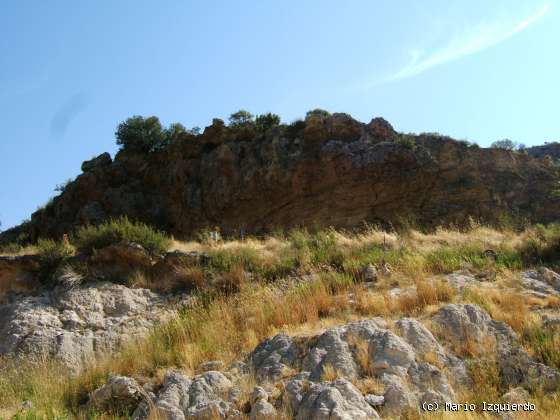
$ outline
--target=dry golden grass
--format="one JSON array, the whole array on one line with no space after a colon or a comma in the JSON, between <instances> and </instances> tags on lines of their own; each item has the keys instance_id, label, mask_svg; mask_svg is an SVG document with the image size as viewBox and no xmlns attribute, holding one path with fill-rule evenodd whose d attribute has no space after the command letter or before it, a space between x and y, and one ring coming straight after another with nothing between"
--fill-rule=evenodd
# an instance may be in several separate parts
<instances>
[{"instance_id":1,"label":"dry golden grass","mask_svg":"<svg viewBox=\"0 0 560 420\"><path fill-rule=\"evenodd\" d=\"M351 348L354 354L354 356L360 368L361 373L365 376L373 376L373 371L372 367L370 363L371 357L370 359L369 345L368 341L360 337L351 335L346 339Z\"/></svg>"},{"instance_id":2,"label":"dry golden grass","mask_svg":"<svg viewBox=\"0 0 560 420\"><path fill-rule=\"evenodd\" d=\"M439 229L431 235L412 230L406 234L386 233L372 228L359 234L331 231L315 236L302 231L290 235L240 241L223 241L215 244L195 242L173 242L171 249L206 252L211 256L209 265L179 266L165 278L151 279L138 271L129 278L132 285L162 290L181 288L219 291L209 296L201 292L199 304L158 327L146 338L124 346L120 351L101 360L75 378L53 373L58 371L47 362L35 368L17 369L10 362L0 376L0 406L15 407L24 399L31 399L39 413L76 414L79 400L105 381L109 372L127 375L141 375L156 383L161 382L163 372L171 366L193 373L204 360L220 359L227 363L240 358L264 339L279 332L293 334L312 334L331 325L372 316L381 316L389 320L404 316L425 317L447 302L460 301L478 303L495 319L506 322L516 331L523 332L536 321L530 310L535 305L553 310L560 309L560 298L533 301L516 291L515 272L505 263L490 261L481 254L486 249L497 249L513 261L518 258L517 251L533 233L495 230L475 225L471 230L461 232L450 229ZM481 358L489 365L471 367L477 385L486 399L502 392L489 374L493 372L492 357L495 345L491 338L481 341L468 338L461 343L450 344L458 354L468 359ZM498 272L497 289L466 290L459 297L447 282L432 279L432 274L450 271L466 264L477 269L490 269ZM371 374L367 343L355 336L351 341L360 368L367 376L355 383L362 392L382 393L383 387ZM372 290L356 282L364 264L380 265L388 262L394 271L391 276L382 276ZM273 281L278 277L303 274L315 273L315 279L295 286L276 288ZM551 413L558 405L558 397L538 396L543 412ZM333 366L325 366L324 379L332 380L340 375ZM423 355L424 360L437 366L441 364L437 354ZM457 414L448 418L483 418L476 414ZM402 288L400 295L391 295L390 288ZM252 383L246 386L246 394L252 388Z\"/></svg>"},{"instance_id":3,"label":"dry golden grass","mask_svg":"<svg viewBox=\"0 0 560 420\"><path fill-rule=\"evenodd\" d=\"M444 364L441 357L436 353L432 351L428 351L430 352L427 352L422 355L423 361L439 368L439 369L443 369L444 368Z\"/></svg>"},{"instance_id":4,"label":"dry golden grass","mask_svg":"<svg viewBox=\"0 0 560 420\"><path fill-rule=\"evenodd\" d=\"M161 276L154 274L150 275L144 271L140 270L133 271L127 278L127 286L137 288L146 288L157 291L164 292L170 292L176 290L201 290L209 287L209 283L204 270L198 266L175 265L165 276ZM230 272L224 275L230 275Z\"/></svg>"},{"instance_id":5,"label":"dry golden grass","mask_svg":"<svg viewBox=\"0 0 560 420\"><path fill-rule=\"evenodd\" d=\"M372 376L369 376L364 378L352 380L353 385L364 395L368 394L383 395L385 388L385 384L381 383L379 379Z\"/></svg>"},{"instance_id":6,"label":"dry golden grass","mask_svg":"<svg viewBox=\"0 0 560 420\"><path fill-rule=\"evenodd\" d=\"M498 289L486 289L482 292L478 290L468 289L463 294L464 301L477 304L484 308L490 315L493 319L504 322L511 326L515 331L520 332L532 321L532 315L530 309L530 305L536 302L535 300L520 293L514 291Z\"/></svg>"},{"instance_id":7,"label":"dry golden grass","mask_svg":"<svg viewBox=\"0 0 560 420\"><path fill-rule=\"evenodd\" d=\"M438 340L440 343L445 344L450 348L452 352L462 358L470 359L483 357L486 358L493 358L495 354L497 342L495 337L491 335L474 336L469 330L463 330L460 338L450 334L438 324L433 322L431 319L425 319L423 323ZM435 355L426 354L423 358L427 358L427 362L431 363L428 359L434 361L439 358Z\"/></svg>"},{"instance_id":8,"label":"dry golden grass","mask_svg":"<svg viewBox=\"0 0 560 420\"><path fill-rule=\"evenodd\" d=\"M550 296L546 298L545 306L548 308L558 310L560 309L560 297L554 296Z\"/></svg>"},{"instance_id":9,"label":"dry golden grass","mask_svg":"<svg viewBox=\"0 0 560 420\"><path fill-rule=\"evenodd\" d=\"M333 381L341 377L340 373L336 370L336 368L329 364L328 364L324 366L323 367L323 371L321 377L321 381Z\"/></svg>"},{"instance_id":10,"label":"dry golden grass","mask_svg":"<svg viewBox=\"0 0 560 420\"><path fill-rule=\"evenodd\" d=\"M403 315L417 315L425 311L427 307L438 305L442 303L454 301L455 295L455 291L446 283L438 281L436 282L430 282L423 280L419 280L416 284L415 290L403 293L389 302L390 306L390 312Z\"/></svg>"},{"instance_id":11,"label":"dry golden grass","mask_svg":"<svg viewBox=\"0 0 560 420\"><path fill-rule=\"evenodd\" d=\"M468 230L460 230L441 228L437 228L435 232L427 234L412 230L409 234L411 241L418 249L431 250L439 248L443 246L461 246L467 243L474 243L479 244L488 249L498 248L503 244L519 238L519 234L512 231L504 230L498 230L483 226L476 225Z\"/></svg>"},{"instance_id":12,"label":"dry golden grass","mask_svg":"<svg viewBox=\"0 0 560 420\"><path fill-rule=\"evenodd\" d=\"M236 265L226 272L221 275L215 280L213 285L219 292L227 294L236 293L240 291L243 286L247 283L247 274L244 270L242 266Z\"/></svg>"}]
</instances>

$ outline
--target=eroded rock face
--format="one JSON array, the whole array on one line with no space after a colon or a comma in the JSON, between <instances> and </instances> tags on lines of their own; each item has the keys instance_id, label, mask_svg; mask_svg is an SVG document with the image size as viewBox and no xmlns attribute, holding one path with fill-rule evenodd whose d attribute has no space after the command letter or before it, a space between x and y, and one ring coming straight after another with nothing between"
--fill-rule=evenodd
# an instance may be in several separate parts
<instances>
[{"instance_id":1,"label":"eroded rock face","mask_svg":"<svg viewBox=\"0 0 560 420\"><path fill-rule=\"evenodd\" d=\"M560 159L560 143L556 142L552 142L544 145L530 147L526 149L527 153L531 156L538 158L544 158L548 156L554 159Z\"/></svg>"},{"instance_id":2,"label":"eroded rock face","mask_svg":"<svg viewBox=\"0 0 560 420\"><path fill-rule=\"evenodd\" d=\"M433 319L445 333L457 342L465 342L472 340L481 346L488 346L488 341L484 338L492 338L495 342L493 351L496 355L496 361L500 370L503 383L512 386L538 387L548 390L557 389L560 385L560 371L533 360L521 347L516 333L506 324L492 320L488 314L478 306L469 304L464 305L450 304L444 306L434 315Z\"/></svg>"},{"instance_id":3,"label":"eroded rock face","mask_svg":"<svg viewBox=\"0 0 560 420\"><path fill-rule=\"evenodd\" d=\"M192 418L207 419L241 418L241 414L232 403L224 399L228 392L233 386L230 380L220 372L210 371L191 379L179 372L171 371L165 375L163 387L151 404L154 410L161 416L168 419L188 419ZM144 403L136 412L136 418L146 418L150 410Z\"/></svg>"},{"instance_id":4,"label":"eroded rock face","mask_svg":"<svg viewBox=\"0 0 560 420\"><path fill-rule=\"evenodd\" d=\"M171 309L165 307L166 299L146 289L130 289L124 286L105 282L77 286L69 290L57 288L53 291L44 291L35 295L10 295L7 303L0 306L0 355L28 356L32 358L53 357L73 369L78 370L98 355L113 351L125 341L146 334L154 324L172 313Z\"/></svg>"},{"instance_id":5,"label":"eroded rock face","mask_svg":"<svg viewBox=\"0 0 560 420\"><path fill-rule=\"evenodd\" d=\"M454 392L446 377L439 368L422 361L424 353L434 351L441 359L441 365L465 375L464 367L460 361L452 356L448 356L430 332L416 320L402 319L397 324L402 333L400 336L388 329L383 319L375 318L328 329L317 337L292 338L286 335L277 335L259 345L251 355L249 359L258 380L265 382L275 382L286 376L286 372L301 372L299 375L312 382L319 383L327 371L334 371L337 375L349 379L358 379L368 375L375 375L387 386L383 399L386 410L397 414L406 409L416 407L419 400L437 397L440 400L447 400L454 397ZM321 412L334 405L323 402L323 392L333 398L333 383L318 385L312 395L305 399L305 381L297 378L286 385L286 401L293 410L300 407L307 407L300 418L308 418L310 407L316 407ZM370 419L368 412L362 413L359 410L350 415ZM321 418L331 418L324 414L317 415ZM364 367L364 352L367 360ZM315 406L310 400L318 402Z\"/></svg>"},{"instance_id":6,"label":"eroded rock face","mask_svg":"<svg viewBox=\"0 0 560 420\"><path fill-rule=\"evenodd\" d=\"M492 222L502 213L514 210L540 223L558 220L560 201L550 196L559 179L556 168L524 154L495 149L477 149L437 135L413 136L414 147L400 144L390 123L377 118L368 124L359 123L346 114L334 114L328 118L309 118L299 130L276 128L262 135L253 130L237 131L217 121L198 137L187 135L164 150L146 156L122 151L111 162L105 154L84 164L84 173L78 176L52 204L32 215L30 223L2 234L0 242L8 242L25 231L32 239L69 233L80 223L97 223L102 220L123 215L146 222L180 237L190 236L201 228L220 225L225 234L238 233L242 226L247 233L264 231L273 227L314 226L353 227L364 221L394 223L410 217L425 225L464 221L468 215Z\"/></svg>"},{"instance_id":7,"label":"eroded rock face","mask_svg":"<svg viewBox=\"0 0 560 420\"><path fill-rule=\"evenodd\" d=\"M96 410L107 410L116 407L122 410L127 410L131 411L135 409L139 402L143 401L145 393L136 381L132 378L120 376L112 376L108 382L90 394L88 403L89 407Z\"/></svg>"},{"instance_id":8,"label":"eroded rock face","mask_svg":"<svg viewBox=\"0 0 560 420\"><path fill-rule=\"evenodd\" d=\"M374 141L383 142L391 141L395 138L396 133L391 124L383 118L378 117L371 120L369 124L366 127L367 130L371 135Z\"/></svg>"},{"instance_id":9,"label":"eroded rock face","mask_svg":"<svg viewBox=\"0 0 560 420\"><path fill-rule=\"evenodd\" d=\"M39 287L39 282L36 273L40 267L40 262L38 256L32 255L24 255L22 256L0 256L0 299L3 293L10 291L29 291Z\"/></svg>"},{"instance_id":10,"label":"eroded rock face","mask_svg":"<svg viewBox=\"0 0 560 420\"><path fill-rule=\"evenodd\" d=\"M377 412L368 403L360 392L346 379L338 379L331 382L325 382L313 384L303 398L298 408L296 418L298 420L304 420L308 419L312 420L331 419L343 420L364 419L379 419Z\"/></svg>"},{"instance_id":11,"label":"eroded rock face","mask_svg":"<svg viewBox=\"0 0 560 420\"><path fill-rule=\"evenodd\" d=\"M419 411L422 403L456 401L458 386L472 386L465 362L450 350L457 341L474 340L484 344L484 338L489 336L495 339L495 358L502 383L511 390L503 396L504 400L519 402L528 398L527 389L541 388L545 390L558 389L560 374L557 370L534 361L520 347L517 335L505 324L495 321L479 306L467 304L447 304L431 317L431 323L446 334L436 336L418 319L402 318L389 327L382 319L375 318L329 328L315 336L292 337L284 334L279 334L263 342L248 356L247 363L232 363L226 372L209 371L191 378L178 371L168 371L161 387L155 394L144 392L132 418L148 418L154 409L161 418L177 419L200 418L241 418L243 412L253 419L295 418L300 419L361 419L394 418ZM129 378L115 377L92 394L90 404L97 398L99 404L108 404L112 401L138 401L138 385ZM363 393L358 386L364 378L376 380L382 387L379 394ZM247 398L240 389L254 374L257 384ZM326 376L334 374L339 378L329 380Z\"/></svg>"},{"instance_id":12,"label":"eroded rock face","mask_svg":"<svg viewBox=\"0 0 560 420\"><path fill-rule=\"evenodd\" d=\"M96 157L95 157L88 161L83 161L81 168L83 172L90 172L95 170L101 168L108 166L113 162L109 153L105 152Z\"/></svg>"},{"instance_id":13,"label":"eroded rock face","mask_svg":"<svg viewBox=\"0 0 560 420\"><path fill-rule=\"evenodd\" d=\"M560 275L544 267L539 270L531 270L521 273L521 279L522 285L533 295L539 297L544 297L552 295L560 295Z\"/></svg>"},{"instance_id":14,"label":"eroded rock face","mask_svg":"<svg viewBox=\"0 0 560 420\"><path fill-rule=\"evenodd\" d=\"M254 390L251 396L251 409L249 417L250 420L264 420L278 417L277 416L277 412L274 406L268 401L269 397L268 394L264 388L257 386Z\"/></svg>"}]
</instances>

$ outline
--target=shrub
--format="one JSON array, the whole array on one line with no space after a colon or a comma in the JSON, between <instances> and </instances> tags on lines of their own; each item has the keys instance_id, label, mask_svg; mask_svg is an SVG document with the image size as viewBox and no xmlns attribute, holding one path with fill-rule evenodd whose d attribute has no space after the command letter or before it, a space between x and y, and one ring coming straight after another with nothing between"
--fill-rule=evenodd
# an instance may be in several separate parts
<instances>
[{"instance_id":1,"label":"shrub","mask_svg":"<svg viewBox=\"0 0 560 420\"><path fill-rule=\"evenodd\" d=\"M279 116L271 113L259 115L255 118L255 123L257 130L261 131L265 131L271 128L279 125L281 120Z\"/></svg>"},{"instance_id":2,"label":"shrub","mask_svg":"<svg viewBox=\"0 0 560 420\"><path fill-rule=\"evenodd\" d=\"M552 326L547 328L537 324L526 328L523 332L522 337L525 346L528 347L533 356L537 361L558 369L560 366L560 329L556 326Z\"/></svg>"},{"instance_id":3,"label":"shrub","mask_svg":"<svg viewBox=\"0 0 560 420\"><path fill-rule=\"evenodd\" d=\"M37 244L38 254L40 262L40 274L41 281L46 282L51 281L53 276L58 268L67 260L75 254L75 248L68 243L63 241L55 241L51 239L40 239Z\"/></svg>"},{"instance_id":4,"label":"shrub","mask_svg":"<svg viewBox=\"0 0 560 420\"><path fill-rule=\"evenodd\" d=\"M337 245L334 231L329 230L321 231L311 234L306 229L295 229L290 231L288 236L293 248L296 252L296 256L299 268L309 265L317 267L330 265L335 268L342 268L344 261L344 255Z\"/></svg>"},{"instance_id":5,"label":"shrub","mask_svg":"<svg viewBox=\"0 0 560 420\"><path fill-rule=\"evenodd\" d=\"M90 253L95 249L99 249L114 244L124 242L131 242L139 244L151 253L155 254L165 252L171 244L171 238L164 233L156 230L149 226L143 223L130 221L126 216L118 219L106 222L97 226L88 225L81 228L77 231L74 238L74 242L76 246L81 252Z\"/></svg>"},{"instance_id":6,"label":"shrub","mask_svg":"<svg viewBox=\"0 0 560 420\"><path fill-rule=\"evenodd\" d=\"M172 123L168 128L164 130L164 137L159 143L155 145L155 149L160 149L171 143L175 142L179 140L183 134L187 133L187 129L182 124L178 123Z\"/></svg>"},{"instance_id":7,"label":"shrub","mask_svg":"<svg viewBox=\"0 0 560 420\"><path fill-rule=\"evenodd\" d=\"M413 137L411 135L401 134L397 134L396 139L396 143L405 147L409 149L412 149L416 144Z\"/></svg>"},{"instance_id":8,"label":"shrub","mask_svg":"<svg viewBox=\"0 0 560 420\"><path fill-rule=\"evenodd\" d=\"M249 112L245 110L240 110L231 114L229 117L229 125L233 127L237 127L249 124L251 124L253 121L254 116Z\"/></svg>"},{"instance_id":9,"label":"shrub","mask_svg":"<svg viewBox=\"0 0 560 420\"><path fill-rule=\"evenodd\" d=\"M331 114L328 111L318 108L311 110L306 113L306 119L313 118L322 118L322 119L330 117Z\"/></svg>"},{"instance_id":10,"label":"shrub","mask_svg":"<svg viewBox=\"0 0 560 420\"><path fill-rule=\"evenodd\" d=\"M216 278L213 285L217 292L223 294L227 294L238 293L247 281L247 277L245 271L241 265L236 265Z\"/></svg>"},{"instance_id":11,"label":"shrub","mask_svg":"<svg viewBox=\"0 0 560 420\"><path fill-rule=\"evenodd\" d=\"M526 264L549 264L557 267L560 260L560 224L555 223L548 226L537 225L530 232L528 236L520 247L519 252L521 256Z\"/></svg>"},{"instance_id":12,"label":"shrub","mask_svg":"<svg viewBox=\"0 0 560 420\"><path fill-rule=\"evenodd\" d=\"M516 149L519 145L517 143L509 139L502 139L504 140L499 140L492 143L490 147L492 148L496 148L500 149L509 150L511 151Z\"/></svg>"},{"instance_id":13,"label":"shrub","mask_svg":"<svg viewBox=\"0 0 560 420\"><path fill-rule=\"evenodd\" d=\"M10 237L10 242L7 242L0 244L0 253L17 253L23 250L27 246L29 245L30 241L29 234L24 231L16 234ZM23 222L25 223L21 225L21 228L24 228L27 222Z\"/></svg>"},{"instance_id":14,"label":"shrub","mask_svg":"<svg viewBox=\"0 0 560 420\"><path fill-rule=\"evenodd\" d=\"M141 116L134 116L119 124L115 133L118 145L122 146L122 149L138 152L146 153L154 150L161 146L165 141L167 136L158 118L154 116L145 118Z\"/></svg>"},{"instance_id":15,"label":"shrub","mask_svg":"<svg viewBox=\"0 0 560 420\"><path fill-rule=\"evenodd\" d=\"M197 136L201 134L201 128L197 126L193 126L191 129L187 130L188 133L192 135Z\"/></svg>"}]
</instances>

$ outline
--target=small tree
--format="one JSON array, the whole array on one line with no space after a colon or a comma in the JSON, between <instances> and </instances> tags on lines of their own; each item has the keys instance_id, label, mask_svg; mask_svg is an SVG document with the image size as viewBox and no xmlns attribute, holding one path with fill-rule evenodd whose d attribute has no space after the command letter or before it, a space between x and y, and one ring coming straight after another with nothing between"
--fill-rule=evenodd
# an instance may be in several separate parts
<instances>
[{"instance_id":1,"label":"small tree","mask_svg":"<svg viewBox=\"0 0 560 420\"><path fill-rule=\"evenodd\" d=\"M165 142L167 136L158 118L154 116L145 118L141 116L134 116L119 124L115 133L117 144L121 146L123 150L128 150L146 153L158 148L161 144Z\"/></svg>"},{"instance_id":2,"label":"small tree","mask_svg":"<svg viewBox=\"0 0 560 420\"><path fill-rule=\"evenodd\" d=\"M281 120L277 114L267 113L256 116L255 123L257 130L261 131L265 131L270 128L275 127L279 125Z\"/></svg>"},{"instance_id":3,"label":"small tree","mask_svg":"<svg viewBox=\"0 0 560 420\"><path fill-rule=\"evenodd\" d=\"M240 110L236 112L231 114L229 118L229 125L233 127L237 127L249 124L251 124L253 121L254 116L249 112L245 110Z\"/></svg>"},{"instance_id":4,"label":"small tree","mask_svg":"<svg viewBox=\"0 0 560 420\"><path fill-rule=\"evenodd\" d=\"M500 149L509 150L511 151L516 149L517 147L517 143L509 139L502 139L504 140L499 140L492 143L491 146L492 148L496 148Z\"/></svg>"},{"instance_id":5,"label":"small tree","mask_svg":"<svg viewBox=\"0 0 560 420\"><path fill-rule=\"evenodd\" d=\"M307 112L306 115L306 119L313 118L326 118L330 117L331 114L327 111L322 109L317 108Z\"/></svg>"},{"instance_id":6,"label":"small tree","mask_svg":"<svg viewBox=\"0 0 560 420\"><path fill-rule=\"evenodd\" d=\"M160 143L158 149L164 147L169 144L178 140L182 134L187 132L186 128L180 123L174 123L164 130L164 138Z\"/></svg>"}]
</instances>

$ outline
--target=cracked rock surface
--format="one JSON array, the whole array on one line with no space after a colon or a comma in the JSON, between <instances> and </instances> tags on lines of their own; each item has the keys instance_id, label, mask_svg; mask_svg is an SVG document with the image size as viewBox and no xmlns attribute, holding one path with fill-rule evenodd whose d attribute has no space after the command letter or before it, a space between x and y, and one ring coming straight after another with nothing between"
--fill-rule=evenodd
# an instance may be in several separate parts
<instances>
[{"instance_id":1,"label":"cracked rock surface","mask_svg":"<svg viewBox=\"0 0 560 420\"><path fill-rule=\"evenodd\" d=\"M159 390L138 404L134 418L148 418L152 409L168 419L211 418L235 418L266 419L285 418L308 419L370 419L398 417L406 412L418 411L422 403L455 401L461 388L471 384L466 360L454 352L452 344L472 340L483 345L489 336L493 340L500 379L511 391L503 395L505 400L518 400L526 397L528 389L535 387L551 390L560 388L560 371L533 360L520 346L517 334L506 324L493 320L480 306L469 304L446 304L427 319L404 317L390 324L380 318L372 318L329 328L315 335L297 336L278 334L260 343L244 362L238 361L226 369L224 364L213 363L224 371L210 371L191 377L177 371L168 371ZM109 390L119 389L114 380L93 393L110 398L121 398L123 393ZM376 380L378 387L374 393L362 390L359 385L365 380ZM240 387L252 377L256 384L251 392L243 394ZM133 390L124 394L136 396L134 385L125 388ZM445 334L433 334L434 329Z\"/></svg>"},{"instance_id":2,"label":"cracked rock surface","mask_svg":"<svg viewBox=\"0 0 560 420\"><path fill-rule=\"evenodd\" d=\"M107 282L93 282L67 290L58 287L52 291L42 291L35 295L12 294L6 303L0 306L0 355L28 356L32 358L53 357L76 371L88 363L94 356L116 350L124 341L145 335L155 323L174 312L166 306L166 298L146 289L133 289L120 285Z\"/></svg>"}]
</instances>

